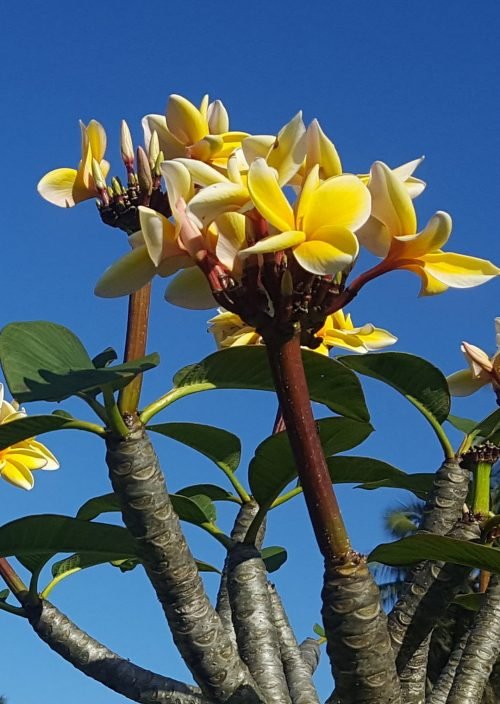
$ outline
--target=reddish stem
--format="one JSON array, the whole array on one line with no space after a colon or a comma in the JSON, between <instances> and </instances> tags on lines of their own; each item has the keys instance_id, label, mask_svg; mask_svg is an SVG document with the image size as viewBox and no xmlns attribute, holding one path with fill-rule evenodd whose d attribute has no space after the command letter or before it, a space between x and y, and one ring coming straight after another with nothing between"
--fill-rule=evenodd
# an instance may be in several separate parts
<instances>
[{"instance_id":1,"label":"reddish stem","mask_svg":"<svg viewBox=\"0 0 500 704\"><path fill-rule=\"evenodd\" d=\"M343 292L332 297L327 296L323 307L325 314L330 315L344 307L355 298L363 286L372 280L394 269L394 263L385 259L375 266L359 275Z\"/></svg>"},{"instance_id":2,"label":"reddish stem","mask_svg":"<svg viewBox=\"0 0 500 704\"><path fill-rule=\"evenodd\" d=\"M141 289L131 294L129 298L128 318L124 358L124 362L132 361L143 357L146 351L151 291L151 284L148 284ZM119 408L122 413L135 413L138 407L142 385L142 373L133 379L121 392L119 398Z\"/></svg>"},{"instance_id":3,"label":"reddish stem","mask_svg":"<svg viewBox=\"0 0 500 704\"><path fill-rule=\"evenodd\" d=\"M8 561L4 558L0 558L0 574L7 586L15 596L28 591L28 588L17 574Z\"/></svg>"},{"instance_id":4,"label":"reddish stem","mask_svg":"<svg viewBox=\"0 0 500 704\"><path fill-rule=\"evenodd\" d=\"M350 543L334 491L312 411L308 388L301 356L300 335L296 335L287 341L265 340L280 406L294 456L300 481L319 548L327 562L344 561L350 552Z\"/></svg>"}]
</instances>

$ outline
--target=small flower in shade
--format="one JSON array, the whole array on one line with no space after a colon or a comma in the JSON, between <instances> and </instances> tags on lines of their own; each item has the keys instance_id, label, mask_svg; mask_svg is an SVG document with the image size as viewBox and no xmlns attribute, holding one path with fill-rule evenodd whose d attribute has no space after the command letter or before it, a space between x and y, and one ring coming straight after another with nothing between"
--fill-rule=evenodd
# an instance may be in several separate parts
<instances>
[{"instance_id":1,"label":"small flower in shade","mask_svg":"<svg viewBox=\"0 0 500 704\"><path fill-rule=\"evenodd\" d=\"M101 124L95 120L91 120L88 125L80 122L82 138L82 156L77 169L69 168L60 168L49 172L38 183L38 191L44 199L60 207L71 207L80 202L98 196L98 190L94 179L92 167L94 159L101 174L105 177L109 170L109 163L103 159L106 147L106 134Z\"/></svg>"},{"instance_id":2,"label":"small flower in shade","mask_svg":"<svg viewBox=\"0 0 500 704\"><path fill-rule=\"evenodd\" d=\"M314 336L322 342L314 351L328 356L330 349L336 347L363 354L390 346L397 342L397 338L385 330L376 327L371 324L366 324L361 327L354 327L350 315L345 316L341 309L326 318L324 325ZM213 335L219 348L261 344L262 340L256 330L242 321L240 317L235 314L219 309L219 314L213 318L209 320L209 330Z\"/></svg>"},{"instance_id":3,"label":"small flower in shade","mask_svg":"<svg viewBox=\"0 0 500 704\"><path fill-rule=\"evenodd\" d=\"M497 352L491 357L478 347L466 342L462 342L461 349L470 368L459 371L451 375L447 379L451 394L455 396L468 396L484 386L491 384L499 399L500 399L500 318L496 318L495 323Z\"/></svg>"},{"instance_id":4,"label":"small flower in shade","mask_svg":"<svg viewBox=\"0 0 500 704\"><path fill-rule=\"evenodd\" d=\"M466 288L480 285L500 274L500 269L487 260L451 252L445 252L440 248L447 243L451 233L452 221L448 213L439 210L433 215L423 230L418 231L416 215L410 194L399 175L381 162L375 162L371 170L368 185L372 198L372 210L370 219L356 233L361 244L374 254L383 258L385 270L404 269L417 273L422 283L420 295L432 295L444 292L450 287L457 288Z\"/></svg>"},{"instance_id":5,"label":"small flower in shade","mask_svg":"<svg viewBox=\"0 0 500 704\"><path fill-rule=\"evenodd\" d=\"M33 470L54 470L59 468L59 464L53 454L42 444L32 438L30 438L0 450L0 476L7 481L15 486L28 490L34 486ZM14 402L10 403L4 400L3 384L0 384L0 425L22 418L26 416L25 410L19 410Z\"/></svg>"},{"instance_id":6,"label":"small flower in shade","mask_svg":"<svg viewBox=\"0 0 500 704\"><path fill-rule=\"evenodd\" d=\"M146 144L149 145L152 135L156 132L161 150L166 160L178 157L187 157L225 167L227 159L248 135L243 132L229 131L229 120L227 112L221 101L217 100L209 104L207 94L203 98L199 109L183 96L172 94L169 99L165 115L150 114L142 118Z\"/></svg>"}]
</instances>

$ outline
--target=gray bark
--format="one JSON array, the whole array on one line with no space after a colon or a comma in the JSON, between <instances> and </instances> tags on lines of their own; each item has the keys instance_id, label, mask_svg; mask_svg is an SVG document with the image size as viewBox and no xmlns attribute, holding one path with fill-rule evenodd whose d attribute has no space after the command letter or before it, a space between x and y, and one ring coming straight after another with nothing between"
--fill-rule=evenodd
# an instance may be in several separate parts
<instances>
[{"instance_id":1,"label":"gray bark","mask_svg":"<svg viewBox=\"0 0 500 704\"><path fill-rule=\"evenodd\" d=\"M469 631L465 630L455 645L451 652L448 660L433 688L426 700L426 704L446 704L456 672L459 663L469 635Z\"/></svg>"},{"instance_id":2,"label":"gray bark","mask_svg":"<svg viewBox=\"0 0 500 704\"><path fill-rule=\"evenodd\" d=\"M230 640L218 615L208 599L194 560L181 529L179 520L172 506L154 449L142 426L135 425L126 439L108 437L106 459L113 488L120 501L124 523L137 541L141 559L163 609L179 652L206 696L218 702L237 704L263 704L263 700L253 680Z\"/></svg>"},{"instance_id":3,"label":"gray bark","mask_svg":"<svg viewBox=\"0 0 500 704\"><path fill-rule=\"evenodd\" d=\"M327 640L327 649L332 665L332 672L336 683L335 698L344 704L400 704L400 690L387 625L387 620L380 603L380 594L363 558L359 557L346 564L335 566L327 566L322 594L323 606L323 619Z\"/></svg>"},{"instance_id":4,"label":"gray bark","mask_svg":"<svg viewBox=\"0 0 500 704\"><path fill-rule=\"evenodd\" d=\"M308 637L298 646L303 660L308 669L311 676L314 674L319 664L321 653L321 648L316 638Z\"/></svg>"},{"instance_id":5,"label":"gray bark","mask_svg":"<svg viewBox=\"0 0 500 704\"><path fill-rule=\"evenodd\" d=\"M470 472L460 466L458 460L446 459L435 475L432 492L424 509L419 530L445 536L453 527L461 515L464 503L466 499L469 484Z\"/></svg>"},{"instance_id":6,"label":"gray bark","mask_svg":"<svg viewBox=\"0 0 500 704\"><path fill-rule=\"evenodd\" d=\"M237 543L229 552L228 579L228 590L232 613L233 622L240 654L263 693L267 704L291 704L290 697L281 659L279 642L274 622L268 588L266 569L258 549L254 546Z\"/></svg>"},{"instance_id":7,"label":"gray bark","mask_svg":"<svg viewBox=\"0 0 500 704\"><path fill-rule=\"evenodd\" d=\"M304 660L280 598L273 585L268 585L271 601L273 620L278 635L281 657L292 704L320 704L317 692L312 681L312 673L311 668Z\"/></svg>"},{"instance_id":8,"label":"gray bark","mask_svg":"<svg viewBox=\"0 0 500 704\"><path fill-rule=\"evenodd\" d=\"M161 676L140 667L113 652L80 629L48 601L41 600L36 604L24 604L25 610L34 632L55 651L81 672L127 698L142 704L161 702L165 704L210 704L209 700L203 697L199 690L176 680Z\"/></svg>"},{"instance_id":9,"label":"gray bark","mask_svg":"<svg viewBox=\"0 0 500 704\"><path fill-rule=\"evenodd\" d=\"M496 661L500 653L500 583L498 575L492 575L486 594L485 601L474 619L467 642L464 649L448 699L446 704L480 704L484 690Z\"/></svg>"}]
</instances>

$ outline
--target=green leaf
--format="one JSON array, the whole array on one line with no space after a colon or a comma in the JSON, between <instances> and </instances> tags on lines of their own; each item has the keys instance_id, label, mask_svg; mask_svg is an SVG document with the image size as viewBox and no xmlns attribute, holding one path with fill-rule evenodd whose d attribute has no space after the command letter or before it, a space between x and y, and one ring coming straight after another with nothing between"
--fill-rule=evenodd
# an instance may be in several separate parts
<instances>
[{"instance_id":1,"label":"green leaf","mask_svg":"<svg viewBox=\"0 0 500 704\"><path fill-rule=\"evenodd\" d=\"M450 409L450 395L446 379L439 369L420 357L405 353L393 352L383 352L374 354L343 356L338 358L341 363L360 373L379 380L393 387L402 394L425 415L429 414L440 424L448 418Z\"/></svg>"},{"instance_id":2,"label":"green leaf","mask_svg":"<svg viewBox=\"0 0 500 704\"><path fill-rule=\"evenodd\" d=\"M240 501L235 495L223 488L212 484L198 484L185 487L177 491L175 494L190 497L201 495L205 496L214 501L228 501L240 503Z\"/></svg>"},{"instance_id":3,"label":"green leaf","mask_svg":"<svg viewBox=\"0 0 500 704\"><path fill-rule=\"evenodd\" d=\"M160 362L157 354L149 355L139 360L101 369L96 369L86 350L78 338L69 330L63 326L44 321L9 323L0 334L0 359L7 383L12 394L20 403L39 400L60 401L80 392L93 392L108 384L114 389L121 388L138 374L154 367Z\"/></svg>"},{"instance_id":4,"label":"green leaf","mask_svg":"<svg viewBox=\"0 0 500 704\"><path fill-rule=\"evenodd\" d=\"M113 493L109 493L104 495L98 496L90 499L81 506L75 517L81 520L90 521L97 517L103 513L120 511L120 504L117 496Z\"/></svg>"},{"instance_id":5,"label":"green leaf","mask_svg":"<svg viewBox=\"0 0 500 704\"><path fill-rule=\"evenodd\" d=\"M500 429L500 409L498 409L489 415L477 424L473 430L475 434L481 438L481 442L488 440L494 440L495 436Z\"/></svg>"},{"instance_id":6,"label":"green leaf","mask_svg":"<svg viewBox=\"0 0 500 704\"><path fill-rule=\"evenodd\" d=\"M126 528L102 523L93 523L75 518L51 514L29 516L13 521L0 528L0 556L46 555L48 553L73 553L110 555L114 554L118 559L137 556L136 542Z\"/></svg>"},{"instance_id":7,"label":"green leaf","mask_svg":"<svg viewBox=\"0 0 500 704\"><path fill-rule=\"evenodd\" d=\"M419 534L405 538L395 542L380 545L374 549L368 557L368 561L376 561L393 566L402 566L414 564L424 560L443 561L498 573L500 569L500 550L496 548L438 535Z\"/></svg>"},{"instance_id":8,"label":"green leaf","mask_svg":"<svg viewBox=\"0 0 500 704\"><path fill-rule=\"evenodd\" d=\"M198 525L209 522L212 523L216 521L216 510L214 505L208 496L198 495L189 498L183 495L171 494L170 497L174 509L181 520Z\"/></svg>"},{"instance_id":9,"label":"green leaf","mask_svg":"<svg viewBox=\"0 0 500 704\"><path fill-rule=\"evenodd\" d=\"M1 602L5 602L10 594L10 593L9 589L4 589L0 591L0 600Z\"/></svg>"},{"instance_id":10,"label":"green leaf","mask_svg":"<svg viewBox=\"0 0 500 704\"><path fill-rule=\"evenodd\" d=\"M466 435L470 434L471 432L477 425L476 421L466 418L464 418L450 414L446 420L454 427Z\"/></svg>"},{"instance_id":11,"label":"green leaf","mask_svg":"<svg viewBox=\"0 0 500 704\"><path fill-rule=\"evenodd\" d=\"M479 611L484 601L485 597L485 593L469 593L467 594L459 594L454 598L452 603L456 604L468 610L473 611Z\"/></svg>"},{"instance_id":12,"label":"green leaf","mask_svg":"<svg viewBox=\"0 0 500 704\"><path fill-rule=\"evenodd\" d=\"M210 459L225 472L234 472L239 465L241 454L241 443L237 436L225 430L216 427L193 423L171 422L147 426L148 430L156 432L182 443L198 451Z\"/></svg>"},{"instance_id":13,"label":"green leaf","mask_svg":"<svg viewBox=\"0 0 500 704\"><path fill-rule=\"evenodd\" d=\"M249 389L275 391L267 356L267 352L264 346L238 347L221 350L207 357L199 363L181 369L174 377L175 388L184 390L185 394L199 392L212 389ZM338 414L361 421L369 421L369 415L360 383L355 374L336 360L309 350L303 350L302 355L310 393L312 400L322 403Z\"/></svg>"},{"instance_id":14,"label":"green leaf","mask_svg":"<svg viewBox=\"0 0 500 704\"><path fill-rule=\"evenodd\" d=\"M374 490L380 488L405 489L411 492L420 499L426 500L432 488L435 474L429 473L415 473L410 475L406 475L396 478L363 483L357 487L366 490Z\"/></svg>"},{"instance_id":15,"label":"green leaf","mask_svg":"<svg viewBox=\"0 0 500 704\"><path fill-rule=\"evenodd\" d=\"M288 556L285 548L278 546L270 546L265 548L261 551L261 555L267 570L270 573L277 571L286 561Z\"/></svg>"},{"instance_id":16,"label":"green leaf","mask_svg":"<svg viewBox=\"0 0 500 704\"><path fill-rule=\"evenodd\" d=\"M35 415L25 417L0 425L0 450L27 439L45 433L66 428L71 428L74 423L74 418L67 418L60 415Z\"/></svg>"},{"instance_id":17,"label":"green leaf","mask_svg":"<svg viewBox=\"0 0 500 704\"><path fill-rule=\"evenodd\" d=\"M128 572L134 569L140 564L140 560L131 558L133 559L121 560L116 560L111 562L112 566L119 568L121 572ZM217 573L220 574L221 572L218 568L204 561L195 558L195 562L197 566L199 572Z\"/></svg>"},{"instance_id":18,"label":"green leaf","mask_svg":"<svg viewBox=\"0 0 500 704\"><path fill-rule=\"evenodd\" d=\"M316 623L315 623L313 627L313 632L317 635L322 638L326 638L324 629L320 624Z\"/></svg>"},{"instance_id":19,"label":"green leaf","mask_svg":"<svg viewBox=\"0 0 500 704\"><path fill-rule=\"evenodd\" d=\"M31 553L27 552L20 555L16 555L16 557L21 564L29 571L33 573L39 570L54 556L54 552Z\"/></svg>"},{"instance_id":20,"label":"green leaf","mask_svg":"<svg viewBox=\"0 0 500 704\"><path fill-rule=\"evenodd\" d=\"M93 366L98 369L103 368L107 366L118 358L116 351L112 348L108 347L92 359Z\"/></svg>"},{"instance_id":21,"label":"green leaf","mask_svg":"<svg viewBox=\"0 0 500 704\"><path fill-rule=\"evenodd\" d=\"M209 496L197 495L189 498L185 495L169 494L174 508L180 519L198 525L207 522L214 522L216 518L216 509ZM114 493L99 496L91 499L81 506L77 513L77 518L81 520L90 521L103 513L120 511L120 506L118 498Z\"/></svg>"},{"instance_id":22,"label":"green leaf","mask_svg":"<svg viewBox=\"0 0 500 704\"><path fill-rule=\"evenodd\" d=\"M257 448L249 468L249 483L254 497L260 506L269 506L297 475L294 460L286 431L266 438ZM325 456L348 450L356 446L366 439L373 429L369 423L356 421L349 418L328 418L317 421L317 425Z\"/></svg>"},{"instance_id":23,"label":"green leaf","mask_svg":"<svg viewBox=\"0 0 500 704\"><path fill-rule=\"evenodd\" d=\"M51 567L51 571L53 578L67 576L78 571L101 564L110 563L116 561L123 562L127 559L117 555L116 553L89 553L85 554L75 553L64 559L54 563ZM135 558L126 558L133 560L135 564L139 563L139 559Z\"/></svg>"}]
</instances>

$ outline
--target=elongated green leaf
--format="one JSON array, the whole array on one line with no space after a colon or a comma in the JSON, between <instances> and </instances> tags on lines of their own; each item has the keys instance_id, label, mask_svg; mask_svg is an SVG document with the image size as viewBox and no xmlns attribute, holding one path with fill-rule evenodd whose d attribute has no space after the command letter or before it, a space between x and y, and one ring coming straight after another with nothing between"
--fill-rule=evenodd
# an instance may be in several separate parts
<instances>
[{"instance_id":1,"label":"elongated green leaf","mask_svg":"<svg viewBox=\"0 0 500 704\"><path fill-rule=\"evenodd\" d=\"M476 421L466 418L464 418L450 414L446 420L454 427L466 435L468 435L477 425Z\"/></svg>"},{"instance_id":2,"label":"elongated green leaf","mask_svg":"<svg viewBox=\"0 0 500 704\"><path fill-rule=\"evenodd\" d=\"M174 508L180 519L198 525L207 522L214 522L216 518L216 509L209 496L197 495L190 497L184 495L170 494L170 498ZM91 499L81 506L77 513L77 518L80 520L91 521L95 518L103 513L120 511L120 505L117 496L113 493L109 493Z\"/></svg>"},{"instance_id":3,"label":"elongated green leaf","mask_svg":"<svg viewBox=\"0 0 500 704\"><path fill-rule=\"evenodd\" d=\"M315 623L313 627L313 630L315 634L322 638L325 638L326 636L324 629L320 624L316 623Z\"/></svg>"},{"instance_id":4,"label":"elongated green leaf","mask_svg":"<svg viewBox=\"0 0 500 704\"><path fill-rule=\"evenodd\" d=\"M5 602L10 594L10 593L9 589L4 589L0 591L0 601Z\"/></svg>"},{"instance_id":5,"label":"elongated green leaf","mask_svg":"<svg viewBox=\"0 0 500 704\"><path fill-rule=\"evenodd\" d=\"M45 433L57 430L71 428L74 423L74 419L63 417L59 415L38 415L33 416L29 416L0 425L0 450L27 439Z\"/></svg>"},{"instance_id":6,"label":"elongated green leaf","mask_svg":"<svg viewBox=\"0 0 500 704\"><path fill-rule=\"evenodd\" d=\"M188 446L205 455L224 471L234 472L239 465L241 454L241 443L237 436L225 430L216 427L193 423L174 422L150 425L147 429L171 438Z\"/></svg>"},{"instance_id":7,"label":"elongated green leaf","mask_svg":"<svg viewBox=\"0 0 500 704\"><path fill-rule=\"evenodd\" d=\"M278 546L270 546L265 548L261 552L262 558L265 564L267 571L270 573L277 571L286 561L288 556L285 548Z\"/></svg>"},{"instance_id":8,"label":"elongated green leaf","mask_svg":"<svg viewBox=\"0 0 500 704\"><path fill-rule=\"evenodd\" d=\"M249 483L254 497L261 506L269 506L297 475L294 460L286 431L269 437L258 446L249 468ZM325 456L348 450L358 445L372 432L373 428L369 423L356 421L349 418L328 418L317 421L317 425Z\"/></svg>"},{"instance_id":9,"label":"elongated green leaf","mask_svg":"<svg viewBox=\"0 0 500 704\"><path fill-rule=\"evenodd\" d=\"M327 458L327 462L331 478L333 483L356 483L380 481L390 479L396 479L408 476L405 472L387 463L380 460L368 457L358 456L344 456L340 457L331 457Z\"/></svg>"},{"instance_id":10,"label":"elongated green leaf","mask_svg":"<svg viewBox=\"0 0 500 704\"><path fill-rule=\"evenodd\" d=\"M84 555L89 553L112 554L124 558L137 556L136 542L126 528L102 523L93 523L75 518L59 515L45 514L25 517L11 522L0 528L0 556L16 556L26 554L32 555L64 552L69 553L78 552Z\"/></svg>"},{"instance_id":11,"label":"elongated green leaf","mask_svg":"<svg viewBox=\"0 0 500 704\"><path fill-rule=\"evenodd\" d=\"M115 390L125 385L138 374L154 367L159 363L158 355L153 354L141 359L112 367L96 368L80 340L69 330L63 326L44 321L13 323L5 327L0 334L0 359L7 383L13 396L20 402L40 400L59 401L79 392L93 392L108 384Z\"/></svg>"},{"instance_id":12,"label":"elongated green leaf","mask_svg":"<svg viewBox=\"0 0 500 704\"><path fill-rule=\"evenodd\" d=\"M214 505L208 496L197 495L190 498L182 495L175 494L171 494L170 497L173 507L180 519L196 525L208 522L215 522L216 518L216 510Z\"/></svg>"},{"instance_id":13,"label":"elongated green leaf","mask_svg":"<svg viewBox=\"0 0 500 704\"><path fill-rule=\"evenodd\" d=\"M99 369L107 366L118 358L116 351L112 348L108 347L92 359L92 362L95 368Z\"/></svg>"},{"instance_id":14,"label":"elongated green leaf","mask_svg":"<svg viewBox=\"0 0 500 704\"><path fill-rule=\"evenodd\" d=\"M182 389L187 393L194 393L212 389L250 389L274 391L274 386L267 358L265 346L236 347L218 351L196 364L181 369L174 377L174 383L177 388ZM322 403L338 414L361 421L370 420L361 386L355 374L336 360L309 350L303 350L302 355L311 397L315 401Z\"/></svg>"},{"instance_id":15,"label":"elongated green leaf","mask_svg":"<svg viewBox=\"0 0 500 704\"><path fill-rule=\"evenodd\" d=\"M368 561L375 561L394 566L401 566L413 564L425 560L443 561L498 573L500 573L500 550L496 548L438 535L426 535L420 534L401 539L395 542L380 545L374 549L368 557Z\"/></svg>"},{"instance_id":16,"label":"elongated green leaf","mask_svg":"<svg viewBox=\"0 0 500 704\"><path fill-rule=\"evenodd\" d=\"M240 500L235 495L223 488L212 484L198 484L185 487L177 491L176 494L188 497L194 497L192 496L202 495L207 497L213 501L227 501L240 503Z\"/></svg>"},{"instance_id":17,"label":"elongated green leaf","mask_svg":"<svg viewBox=\"0 0 500 704\"><path fill-rule=\"evenodd\" d=\"M432 488L434 477L433 473L416 473L409 475L404 475L400 477L363 483L356 487L367 490L374 490L380 488L405 489L411 492L419 498L425 500Z\"/></svg>"},{"instance_id":18,"label":"elongated green leaf","mask_svg":"<svg viewBox=\"0 0 500 704\"><path fill-rule=\"evenodd\" d=\"M488 440L493 441L500 428L500 409L498 409L478 423L473 430L480 437L482 441Z\"/></svg>"},{"instance_id":19,"label":"elongated green leaf","mask_svg":"<svg viewBox=\"0 0 500 704\"><path fill-rule=\"evenodd\" d=\"M405 353L393 352L384 352L374 354L342 356L338 358L341 363L360 373L377 379L393 387L402 394L425 415L427 413L434 417L438 423L442 423L448 418L450 409L450 395L446 379L441 371L425 360L419 357Z\"/></svg>"},{"instance_id":20,"label":"elongated green leaf","mask_svg":"<svg viewBox=\"0 0 500 704\"><path fill-rule=\"evenodd\" d=\"M453 599L453 603L458 605L468 610L473 611L479 611L484 601L485 597L485 593L469 593L467 594L459 594Z\"/></svg>"}]
</instances>

